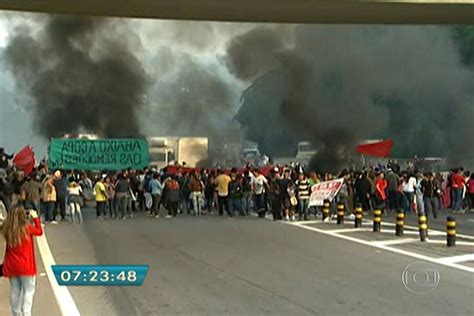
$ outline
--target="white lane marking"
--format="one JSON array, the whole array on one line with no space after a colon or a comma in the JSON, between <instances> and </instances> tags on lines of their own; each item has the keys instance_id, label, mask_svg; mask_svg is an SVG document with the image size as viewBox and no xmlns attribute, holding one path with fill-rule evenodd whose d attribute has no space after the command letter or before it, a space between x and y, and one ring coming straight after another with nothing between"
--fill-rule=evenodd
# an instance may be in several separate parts
<instances>
[{"instance_id":1,"label":"white lane marking","mask_svg":"<svg viewBox=\"0 0 474 316\"><path fill-rule=\"evenodd\" d=\"M344 229L340 229L328 230L334 233L341 233L358 232L363 232L372 231L372 229L370 228L348 228Z\"/></svg>"},{"instance_id":2,"label":"white lane marking","mask_svg":"<svg viewBox=\"0 0 474 316\"><path fill-rule=\"evenodd\" d=\"M454 263L466 261L474 261L474 254L471 253L471 254L456 256L440 258L436 259L441 263Z\"/></svg>"},{"instance_id":3,"label":"white lane marking","mask_svg":"<svg viewBox=\"0 0 474 316\"><path fill-rule=\"evenodd\" d=\"M456 244L456 245L469 246L474 246L474 242L458 241L457 239ZM435 240L427 239L428 244L429 243L438 244L447 244L447 241L445 240Z\"/></svg>"},{"instance_id":4,"label":"white lane marking","mask_svg":"<svg viewBox=\"0 0 474 316\"><path fill-rule=\"evenodd\" d=\"M58 305L63 316L79 316L80 314L78 309L67 287L59 286L52 270L51 266L56 264L54 258L52 254L46 238L45 232L43 229L43 235L38 237L37 240L38 246L43 263L44 266L55 297Z\"/></svg>"},{"instance_id":5,"label":"white lane marking","mask_svg":"<svg viewBox=\"0 0 474 316\"><path fill-rule=\"evenodd\" d=\"M373 242L355 238L342 234L334 233L330 231L304 225L304 223L286 222L284 224L290 225L308 230L314 231L323 234L354 242L357 243L373 247L395 253L431 262L458 269L464 271L470 272L474 272L474 268L469 267L465 266L455 263L447 262L438 260L438 259L419 254L412 252L400 249L390 247L385 245L377 244Z\"/></svg>"},{"instance_id":6,"label":"white lane marking","mask_svg":"<svg viewBox=\"0 0 474 316\"><path fill-rule=\"evenodd\" d=\"M415 233L418 234L418 230L419 228L415 226L405 225L404 226L406 235L407 234L411 234ZM428 234L439 236L446 235L446 232L432 229L428 228ZM474 236L470 235L458 234L455 235L458 237L462 237L462 238L474 240ZM382 227L384 226L395 227L396 225L395 223L387 222L383 222L382 220ZM362 225L365 226L369 226L373 225L372 221L371 221L364 219ZM309 221L305 222L302 222L302 224L318 224L322 222L320 221ZM329 221L331 222L326 222L328 223L336 225L337 224L333 221ZM382 232L388 232L390 231L386 230L382 229ZM407 229L413 230L411 231L413 232L408 231ZM353 221L349 219L348 221Z\"/></svg>"},{"instance_id":7,"label":"white lane marking","mask_svg":"<svg viewBox=\"0 0 474 316\"><path fill-rule=\"evenodd\" d=\"M372 244L383 245L383 246L399 244L409 243L418 241L418 239L412 238L405 238L403 239L398 239L390 240L378 241L372 242Z\"/></svg>"}]
</instances>

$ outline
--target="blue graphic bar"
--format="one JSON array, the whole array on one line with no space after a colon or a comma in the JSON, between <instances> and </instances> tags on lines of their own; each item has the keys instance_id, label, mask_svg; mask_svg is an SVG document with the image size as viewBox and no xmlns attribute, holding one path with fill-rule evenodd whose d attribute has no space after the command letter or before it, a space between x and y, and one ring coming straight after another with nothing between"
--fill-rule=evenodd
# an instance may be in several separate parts
<instances>
[{"instance_id":1,"label":"blue graphic bar","mask_svg":"<svg viewBox=\"0 0 474 316\"><path fill-rule=\"evenodd\" d=\"M59 285L64 286L141 286L143 283L147 274L149 267L148 265L54 265L51 266L57 281Z\"/></svg>"}]
</instances>

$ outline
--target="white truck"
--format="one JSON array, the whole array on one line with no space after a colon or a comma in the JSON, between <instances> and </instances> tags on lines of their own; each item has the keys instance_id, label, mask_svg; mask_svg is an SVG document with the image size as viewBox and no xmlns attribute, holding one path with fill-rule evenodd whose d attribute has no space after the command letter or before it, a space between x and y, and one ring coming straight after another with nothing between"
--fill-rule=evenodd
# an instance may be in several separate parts
<instances>
[{"instance_id":1,"label":"white truck","mask_svg":"<svg viewBox=\"0 0 474 316\"><path fill-rule=\"evenodd\" d=\"M185 163L187 167L195 167L201 161L208 159L208 137L148 137L150 164L153 167L160 169L177 162L182 165Z\"/></svg>"}]
</instances>

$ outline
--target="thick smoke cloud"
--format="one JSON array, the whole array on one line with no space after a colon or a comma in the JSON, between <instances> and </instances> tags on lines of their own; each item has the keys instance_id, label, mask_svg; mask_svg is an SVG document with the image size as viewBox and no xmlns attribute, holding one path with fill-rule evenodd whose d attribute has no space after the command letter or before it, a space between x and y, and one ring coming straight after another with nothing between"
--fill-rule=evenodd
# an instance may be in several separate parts
<instances>
[{"instance_id":1,"label":"thick smoke cloud","mask_svg":"<svg viewBox=\"0 0 474 316\"><path fill-rule=\"evenodd\" d=\"M255 28L244 34L239 35L233 38L228 45L225 61L228 67L230 72L238 78L244 80L251 80L265 72L274 68L279 64L274 54L269 54L269 52L276 52L284 49L285 45L283 34L277 32L273 29L267 27L265 28Z\"/></svg>"},{"instance_id":2,"label":"thick smoke cloud","mask_svg":"<svg viewBox=\"0 0 474 316\"><path fill-rule=\"evenodd\" d=\"M19 88L31 97L35 126L42 135L48 138L61 136L66 133L85 131L99 134L104 137L129 137L141 135L138 116L147 86L147 77L141 64L131 51L127 41L119 41L113 37L114 26L102 20L56 16L51 16L36 37L32 35L33 29L25 27L16 29L5 50L4 59L15 77Z\"/></svg>"},{"instance_id":3,"label":"thick smoke cloud","mask_svg":"<svg viewBox=\"0 0 474 316\"><path fill-rule=\"evenodd\" d=\"M242 112L253 112L247 106L255 110L254 114L263 116L270 111L278 111L281 116L291 127L287 132L294 135L293 139L310 140L325 147L320 159L315 156L313 169L319 164L329 165L324 157L341 157L353 152L354 145L359 141L376 138L393 138L396 145L394 154L403 157L415 155L465 158L473 144L473 139L468 140L460 135L471 135L474 127L466 121L467 117L474 117L472 72L460 66L459 55L455 49L448 29L436 27L303 26L297 29L296 48L283 51L268 52L279 59L279 70L268 73L255 80L244 96ZM251 134L258 134L263 126L248 126L245 118L237 116ZM266 82L276 80L284 83L271 90ZM330 159L333 163L332 170L342 167L336 162L344 159ZM246 35L241 35L242 46L249 45L254 41L245 41Z\"/></svg>"}]
</instances>

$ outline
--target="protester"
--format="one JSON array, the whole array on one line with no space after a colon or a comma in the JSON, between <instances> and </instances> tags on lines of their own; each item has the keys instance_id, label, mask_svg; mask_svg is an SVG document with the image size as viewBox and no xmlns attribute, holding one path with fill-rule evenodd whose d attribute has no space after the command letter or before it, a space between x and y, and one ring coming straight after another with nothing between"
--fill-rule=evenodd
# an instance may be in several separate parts
<instances>
[{"instance_id":1,"label":"protester","mask_svg":"<svg viewBox=\"0 0 474 316\"><path fill-rule=\"evenodd\" d=\"M252 205L253 196L252 189L252 183L251 185L252 180L249 169L246 169L242 177L242 208L244 212L246 215L250 215L250 213Z\"/></svg>"},{"instance_id":2,"label":"protester","mask_svg":"<svg viewBox=\"0 0 474 316\"><path fill-rule=\"evenodd\" d=\"M68 200L71 216L71 222L74 224L76 221L76 214L77 216L77 220L80 225L83 221L81 206L82 204L82 198L83 192L81 187L74 181L69 184L68 189Z\"/></svg>"},{"instance_id":3,"label":"protester","mask_svg":"<svg viewBox=\"0 0 474 316\"><path fill-rule=\"evenodd\" d=\"M405 216L408 212L416 210L414 208L415 204L416 206L415 192L417 181L414 175L413 174L407 175L409 174L404 174L403 179L403 183L404 205L404 210Z\"/></svg>"},{"instance_id":4,"label":"protester","mask_svg":"<svg viewBox=\"0 0 474 316\"><path fill-rule=\"evenodd\" d=\"M180 198L180 187L179 183L175 178L171 177L170 177L165 181L166 191L166 201L168 208L168 215L165 217L169 218L172 217L176 217L178 213L179 202Z\"/></svg>"},{"instance_id":5,"label":"protester","mask_svg":"<svg viewBox=\"0 0 474 316\"><path fill-rule=\"evenodd\" d=\"M387 190L388 210L389 212L393 212L398 210L401 208L400 203L399 204L400 198L399 191L398 191L400 179L397 173L396 173L390 168L389 168L385 177L387 182Z\"/></svg>"},{"instance_id":6,"label":"protester","mask_svg":"<svg viewBox=\"0 0 474 316\"><path fill-rule=\"evenodd\" d=\"M117 208L115 198L115 185L110 176L107 176L104 181L104 184L106 191L107 200L106 205L106 209L108 209L109 213L109 217L112 219L117 219L118 214L117 213Z\"/></svg>"},{"instance_id":7,"label":"protester","mask_svg":"<svg viewBox=\"0 0 474 316\"><path fill-rule=\"evenodd\" d=\"M17 204L10 210L9 215L3 225L2 232L6 242L6 248L2 268L2 273L4 277L9 278L10 284L10 302L13 315L31 315L35 290L37 268L35 255L34 236L41 236L43 232L40 220L36 211L32 210L26 211L23 206ZM32 223L28 219L31 218Z\"/></svg>"},{"instance_id":8,"label":"protester","mask_svg":"<svg viewBox=\"0 0 474 316\"><path fill-rule=\"evenodd\" d=\"M453 200L452 207L454 211L455 212L460 213L464 213L463 206L463 197L462 199L464 189L465 187L465 182L464 178L462 174L462 169L460 168L453 171L455 172L452 175L452 192Z\"/></svg>"},{"instance_id":9,"label":"protester","mask_svg":"<svg viewBox=\"0 0 474 316\"><path fill-rule=\"evenodd\" d=\"M233 217L237 213L242 216L246 215L247 214L242 211L242 187L240 179L238 179L235 169L231 174L231 181L228 186L229 188L229 212Z\"/></svg>"},{"instance_id":10,"label":"protester","mask_svg":"<svg viewBox=\"0 0 474 316\"><path fill-rule=\"evenodd\" d=\"M273 219L274 221L278 220L282 220L281 208L280 186L278 180L279 182L278 173L278 168L274 168L276 169L270 174L270 178L268 182L268 198L270 205L272 213Z\"/></svg>"},{"instance_id":11,"label":"protester","mask_svg":"<svg viewBox=\"0 0 474 316\"><path fill-rule=\"evenodd\" d=\"M265 217L265 212L266 208L265 201L265 194L268 181L265 176L262 175L259 169L255 169L253 173L254 173L251 184L253 189L253 193L255 202L255 209L258 215L258 217L263 218Z\"/></svg>"},{"instance_id":12,"label":"protester","mask_svg":"<svg viewBox=\"0 0 474 316\"><path fill-rule=\"evenodd\" d=\"M152 198L152 206L149 215L151 217L159 218L159 209L161 198L162 198L163 186L159 179L159 174L155 173L149 183L150 191Z\"/></svg>"},{"instance_id":13,"label":"protester","mask_svg":"<svg viewBox=\"0 0 474 316\"><path fill-rule=\"evenodd\" d=\"M57 196L54 213L54 220L56 220L58 212L61 217L61 221L65 220L66 213L67 193L67 188L68 186L66 177L63 177L62 172L58 170L54 172L54 179L53 183L55 187Z\"/></svg>"},{"instance_id":14,"label":"protester","mask_svg":"<svg viewBox=\"0 0 474 316\"><path fill-rule=\"evenodd\" d=\"M224 214L224 210L226 210L230 217L229 205L228 202L228 197L229 193L228 190L228 186L231 181L231 178L221 170L218 170L218 175L216 179L218 199L218 204L219 216L223 216Z\"/></svg>"},{"instance_id":15,"label":"protester","mask_svg":"<svg viewBox=\"0 0 474 316\"><path fill-rule=\"evenodd\" d=\"M6 153L4 148L0 148L0 169L7 169L9 165L9 160L13 159L14 155L12 154L10 155Z\"/></svg>"},{"instance_id":16,"label":"protester","mask_svg":"<svg viewBox=\"0 0 474 316\"><path fill-rule=\"evenodd\" d=\"M386 203L387 199L386 192L388 185L387 181L383 172L379 172L375 181L375 207L384 211L387 207Z\"/></svg>"},{"instance_id":17,"label":"protester","mask_svg":"<svg viewBox=\"0 0 474 316\"><path fill-rule=\"evenodd\" d=\"M107 193L105 185L103 179L105 177L100 177L98 181L96 183L94 187L95 198L96 204L96 213L97 219L103 219L105 214L105 205L107 201Z\"/></svg>"},{"instance_id":18,"label":"protester","mask_svg":"<svg viewBox=\"0 0 474 316\"><path fill-rule=\"evenodd\" d=\"M298 178L296 182L297 191L298 205L298 210L299 220L307 220L308 218L308 213L307 215L309 205L310 191L309 182L304 173L299 173Z\"/></svg>"},{"instance_id":19,"label":"protester","mask_svg":"<svg viewBox=\"0 0 474 316\"><path fill-rule=\"evenodd\" d=\"M439 200L436 195L437 189L434 182L434 178L432 173L427 173L421 182L421 191L423 195L423 201L425 210L427 217L431 213L434 219L438 218L437 217L437 213L439 206Z\"/></svg>"},{"instance_id":20,"label":"protester","mask_svg":"<svg viewBox=\"0 0 474 316\"><path fill-rule=\"evenodd\" d=\"M21 187L21 199L24 204L25 208L29 209L33 209L38 212L40 212L40 203L42 186L38 179L36 175L33 174L26 177L26 181Z\"/></svg>"},{"instance_id":21,"label":"protester","mask_svg":"<svg viewBox=\"0 0 474 316\"><path fill-rule=\"evenodd\" d=\"M469 180L467 182L467 192L469 203L469 209L472 211L474 208L474 174L473 172L470 176Z\"/></svg>"},{"instance_id":22,"label":"protester","mask_svg":"<svg viewBox=\"0 0 474 316\"><path fill-rule=\"evenodd\" d=\"M193 211L194 215L199 216L201 215L202 207L202 194L204 187L204 185L201 180L200 176L198 172L194 172L191 176L191 177L189 181L188 188L190 192L190 197L193 207Z\"/></svg>"},{"instance_id":23,"label":"protester","mask_svg":"<svg viewBox=\"0 0 474 316\"><path fill-rule=\"evenodd\" d=\"M43 181L43 187L42 191L43 195L43 200L44 214L45 222L48 223L57 224L57 222L54 218L54 209L56 204L57 198L56 188L53 183L53 178L48 174Z\"/></svg>"}]
</instances>

